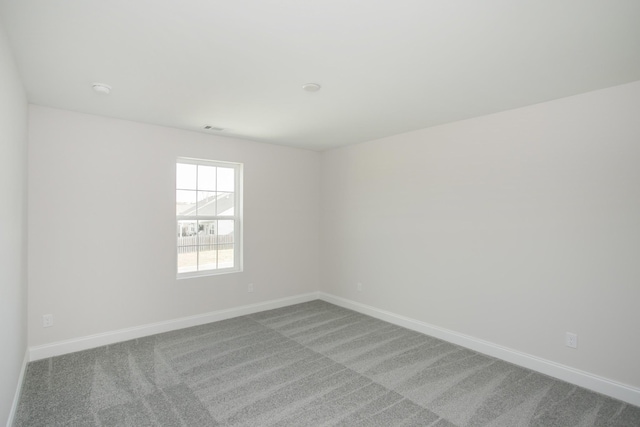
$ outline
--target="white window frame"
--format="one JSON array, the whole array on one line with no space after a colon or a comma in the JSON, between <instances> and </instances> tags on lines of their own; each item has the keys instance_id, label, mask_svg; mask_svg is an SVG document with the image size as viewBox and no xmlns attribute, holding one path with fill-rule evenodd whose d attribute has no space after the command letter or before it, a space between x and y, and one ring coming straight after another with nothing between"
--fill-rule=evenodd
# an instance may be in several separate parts
<instances>
[{"instance_id":1,"label":"white window frame","mask_svg":"<svg viewBox=\"0 0 640 427\"><path fill-rule=\"evenodd\" d=\"M174 199L178 190L182 190L177 186L177 164L188 164L228 168L232 168L234 172L234 214L222 216L214 215L178 215L176 212L176 240L178 236L179 221L184 220L192 221L195 220L234 220L234 266L230 268L219 268L196 271L184 272L178 272L178 240L175 241L176 255L176 274L178 279L216 275L240 272L243 270L242 253L243 240L242 201L243 185L242 181L243 175L243 164L239 163L222 161L190 158L178 157L175 164L174 178L176 178L174 188ZM199 250L196 255L199 257Z\"/></svg>"}]
</instances>

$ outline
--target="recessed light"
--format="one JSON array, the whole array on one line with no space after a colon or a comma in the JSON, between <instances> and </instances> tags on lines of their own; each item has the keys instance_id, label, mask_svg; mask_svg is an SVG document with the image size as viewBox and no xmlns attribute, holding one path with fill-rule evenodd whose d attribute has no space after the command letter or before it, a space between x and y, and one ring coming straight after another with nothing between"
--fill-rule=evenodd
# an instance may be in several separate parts
<instances>
[{"instance_id":1,"label":"recessed light","mask_svg":"<svg viewBox=\"0 0 640 427\"><path fill-rule=\"evenodd\" d=\"M218 131L222 131L225 129L223 128L217 127L209 125L204 125L203 128L205 130Z\"/></svg>"},{"instance_id":2,"label":"recessed light","mask_svg":"<svg viewBox=\"0 0 640 427\"><path fill-rule=\"evenodd\" d=\"M109 94L111 90L111 86L101 83L94 83L92 87L95 92L107 95L108 94Z\"/></svg>"},{"instance_id":3,"label":"recessed light","mask_svg":"<svg viewBox=\"0 0 640 427\"><path fill-rule=\"evenodd\" d=\"M308 92L316 92L320 90L321 88L322 87L318 84L314 83L307 83L302 86L303 89Z\"/></svg>"}]
</instances>

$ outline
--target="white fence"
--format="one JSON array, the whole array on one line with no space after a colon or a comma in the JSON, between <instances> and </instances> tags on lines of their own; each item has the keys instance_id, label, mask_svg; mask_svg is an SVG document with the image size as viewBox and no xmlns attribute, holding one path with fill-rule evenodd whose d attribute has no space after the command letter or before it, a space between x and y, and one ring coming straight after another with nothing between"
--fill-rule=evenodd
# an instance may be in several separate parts
<instances>
[{"instance_id":1,"label":"white fence","mask_svg":"<svg viewBox=\"0 0 640 427\"><path fill-rule=\"evenodd\" d=\"M220 250L233 248L234 238L233 234L221 235L201 234L203 235L186 236L177 238L178 253L186 253L195 252L198 247L202 250L211 250L216 249Z\"/></svg>"}]
</instances>

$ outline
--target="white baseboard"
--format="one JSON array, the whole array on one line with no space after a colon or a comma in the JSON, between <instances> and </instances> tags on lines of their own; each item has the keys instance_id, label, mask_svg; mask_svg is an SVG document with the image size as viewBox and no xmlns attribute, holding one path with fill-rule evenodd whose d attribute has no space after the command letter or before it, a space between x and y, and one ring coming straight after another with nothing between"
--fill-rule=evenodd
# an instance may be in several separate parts
<instances>
[{"instance_id":1,"label":"white baseboard","mask_svg":"<svg viewBox=\"0 0 640 427\"><path fill-rule=\"evenodd\" d=\"M29 348L29 360L32 361L89 349L156 334L218 321L295 304L311 301L319 298L319 293L314 292L306 294L274 300L218 311L161 322L77 338Z\"/></svg>"},{"instance_id":2,"label":"white baseboard","mask_svg":"<svg viewBox=\"0 0 640 427\"><path fill-rule=\"evenodd\" d=\"M13 420L27 362L88 349L156 334L199 325L318 299L346 308L419 332L468 348L585 388L640 407L640 389L528 354L423 322L323 292L315 292L307 294L285 298L177 319L73 339L30 348L25 358L9 420Z\"/></svg>"},{"instance_id":3,"label":"white baseboard","mask_svg":"<svg viewBox=\"0 0 640 427\"><path fill-rule=\"evenodd\" d=\"M621 400L640 407L640 389L544 359L479 339L442 328L353 301L322 292L319 292L319 298L327 302L365 314L378 319L441 339L473 350L544 374L605 395Z\"/></svg>"},{"instance_id":4,"label":"white baseboard","mask_svg":"<svg viewBox=\"0 0 640 427\"><path fill-rule=\"evenodd\" d=\"M17 385L12 404L7 421L7 427L9 427L13 425L19 401L21 394L23 383L24 378L29 360L29 352L30 351L26 350L18 379Z\"/></svg>"}]
</instances>

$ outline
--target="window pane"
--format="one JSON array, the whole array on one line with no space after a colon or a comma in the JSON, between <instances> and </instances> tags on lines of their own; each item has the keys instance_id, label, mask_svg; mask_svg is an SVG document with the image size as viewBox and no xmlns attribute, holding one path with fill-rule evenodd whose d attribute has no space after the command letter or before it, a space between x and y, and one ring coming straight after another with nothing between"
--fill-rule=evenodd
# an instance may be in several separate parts
<instances>
[{"instance_id":1,"label":"window pane","mask_svg":"<svg viewBox=\"0 0 640 427\"><path fill-rule=\"evenodd\" d=\"M210 246L199 246L199 264L198 269L199 271L206 270L210 270L218 268L217 265L217 251L214 245Z\"/></svg>"},{"instance_id":2,"label":"window pane","mask_svg":"<svg viewBox=\"0 0 640 427\"><path fill-rule=\"evenodd\" d=\"M197 243L196 237L197 233L197 221L193 220L185 220L181 221L178 221L178 228L177 232L178 238L178 246L196 245ZM189 237L192 239L185 239Z\"/></svg>"},{"instance_id":3,"label":"window pane","mask_svg":"<svg viewBox=\"0 0 640 427\"><path fill-rule=\"evenodd\" d=\"M198 165L198 189L201 190L216 191L216 167Z\"/></svg>"},{"instance_id":4,"label":"window pane","mask_svg":"<svg viewBox=\"0 0 640 427\"><path fill-rule=\"evenodd\" d=\"M233 216L234 212L235 194L227 192L217 192L217 206L215 215L220 216Z\"/></svg>"},{"instance_id":5,"label":"window pane","mask_svg":"<svg viewBox=\"0 0 640 427\"><path fill-rule=\"evenodd\" d=\"M197 225L196 221L178 221L177 232L178 235L177 240L177 249L178 257L177 261L179 273L190 272L197 271L197 261L198 257L197 250L197 236L195 232Z\"/></svg>"},{"instance_id":6,"label":"window pane","mask_svg":"<svg viewBox=\"0 0 640 427\"><path fill-rule=\"evenodd\" d=\"M178 273L192 272L197 271L197 255L196 246L186 248L182 247L178 247ZM182 252L182 250L187 250L187 252Z\"/></svg>"},{"instance_id":7,"label":"window pane","mask_svg":"<svg viewBox=\"0 0 640 427\"><path fill-rule=\"evenodd\" d=\"M198 244L202 246L202 245L215 244L216 224L216 220L199 220L198 223Z\"/></svg>"},{"instance_id":8,"label":"window pane","mask_svg":"<svg viewBox=\"0 0 640 427\"><path fill-rule=\"evenodd\" d=\"M217 190L224 192L235 192L234 173L234 169L230 168L217 167Z\"/></svg>"},{"instance_id":9,"label":"window pane","mask_svg":"<svg viewBox=\"0 0 640 427\"><path fill-rule=\"evenodd\" d=\"M234 241L234 237L233 234L229 234L225 235L220 235L216 236L216 244L220 246L220 247L233 246Z\"/></svg>"},{"instance_id":10,"label":"window pane","mask_svg":"<svg viewBox=\"0 0 640 427\"><path fill-rule=\"evenodd\" d=\"M207 215L215 216L216 204L216 192L197 191L198 205L198 215L202 216Z\"/></svg>"},{"instance_id":11,"label":"window pane","mask_svg":"<svg viewBox=\"0 0 640 427\"><path fill-rule=\"evenodd\" d=\"M176 187L179 189L185 189L196 190L196 172L197 168L196 165L177 163L176 176Z\"/></svg>"},{"instance_id":12,"label":"window pane","mask_svg":"<svg viewBox=\"0 0 640 427\"><path fill-rule=\"evenodd\" d=\"M176 190L176 215L196 215L196 191L186 190Z\"/></svg>"},{"instance_id":13,"label":"window pane","mask_svg":"<svg viewBox=\"0 0 640 427\"><path fill-rule=\"evenodd\" d=\"M226 245L218 245L218 268L234 268L234 244L228 244Z\"/></svg>"},{"instance_id":14,"label":"window pane","mask_svg":"<svg viewBox=\"0 0 640 427\"><path fill-rule=\"evenodd\" d=\"M232 244L234 241L234 220L217 220L218 225L217 240L216 240L218 244Z\"/></svg>"}]
</instances>

